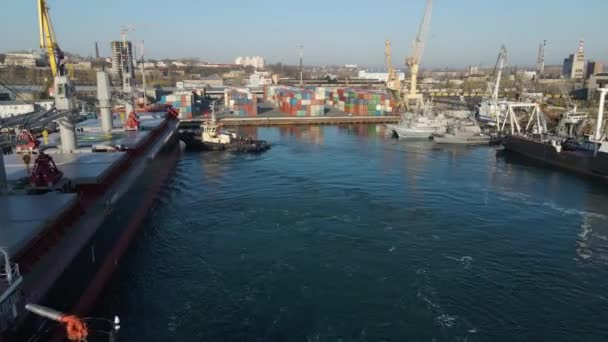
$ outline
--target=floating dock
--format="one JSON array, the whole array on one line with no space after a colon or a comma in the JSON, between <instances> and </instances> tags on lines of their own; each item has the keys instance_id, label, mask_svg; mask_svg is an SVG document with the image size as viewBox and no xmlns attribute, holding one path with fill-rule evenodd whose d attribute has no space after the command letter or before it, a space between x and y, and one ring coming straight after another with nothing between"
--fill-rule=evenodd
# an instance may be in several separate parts
<instances>
[{"instance_id":1,"label":"floating dock","mask_svg":"<svg viewBox=\"0 0 608 342\"><path fill-rule=\"evenodd\" d=\"M324 117L225 117L220 120L224 126L269 126L292 125L324 125L347 124L369 124L398 123L400 116L326 116ZM180 126L198 126L206 119L200 118L195 119L185 120L180 120Z\"/></svg>"}]
</instances>

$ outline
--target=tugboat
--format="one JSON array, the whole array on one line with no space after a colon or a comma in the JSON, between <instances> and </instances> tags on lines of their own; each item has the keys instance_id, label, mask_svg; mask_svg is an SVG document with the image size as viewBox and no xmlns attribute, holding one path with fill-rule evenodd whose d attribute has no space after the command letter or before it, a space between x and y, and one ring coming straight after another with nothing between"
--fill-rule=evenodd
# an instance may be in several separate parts
<instances>
[{"instance_id":1,"label":"tugboat","mask_svg":"<svg viewBox=\"0 0 608 342\"><path fill-rule=\"evenodd\" d=\"M249 138L240 137L234 132L225 132L221 130L222 125L217 120L215 114L214 105L212 111L210 120L205 120L201 126L200 135L196 132L180 132L180 138L186 145L187 149L192 149L206 151L213 150L250 153L260 153L269 149L270 145L266 141Z\"/></svg>"}]
</instances>

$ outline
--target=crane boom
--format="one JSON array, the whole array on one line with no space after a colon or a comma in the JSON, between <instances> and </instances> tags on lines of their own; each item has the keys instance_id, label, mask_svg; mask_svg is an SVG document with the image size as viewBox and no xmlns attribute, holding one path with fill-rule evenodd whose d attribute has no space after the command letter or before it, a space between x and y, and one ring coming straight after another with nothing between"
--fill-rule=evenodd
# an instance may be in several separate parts
<instances>
[{"instance_id":1,"label":"crane boom","mask_svg":"<svg viewBox=\"0 0 608 342\"><path fill-rule=\"evenodd\" d=\"M46 4L46 0L38 0L38 13L39 25L40 47L46 50L48 55L49 63L53 77L59 76L63 76L65 72L63 65L64 54L59 47L55 35L49 13L48 8Z\"/></svg>"},{"instance_id":2,"label":"crane boom","mask_svg":"<svg viewBox=\"0 0 608 342\"><path fill-rule=\"evenodd\" d=\"M412 57L415 63L419 64L421 60L425 45L426 40L426 36L429 30L433 6L433 0L427 0L424 15L419 27L418 33L414 42L413 47L413 53Z\"/></svg>"},{"instance_id":3,"label":"crane boom","mask_svg":"<svg viewBox=\"0 0 608 342\"><path fill-rule=\"evenodd\" d=\"M497 62L497 69L496 78L494 86L492 93L492 101L496 102L497 101L498 101L500 82L501 82L502 72L506 62L507 55L507 51L505 46L503 45L499 54Z\"/></svg>"},{"instance_id":4,"label":"crane boom","mask_svg":"<svg viewBox=\"0 0 608 342\"><path fill-rule=\"evenodd\" d=\"M426 36L429 30L433 6L433 0L426 0L424 15L422 20L416 37L413 43L413 48L412 55L406 59L406 64L410 70L410 90L407 96L409 101L415 101L419 106L422 102L421 94L417 94L417 80L419 68L421 61L426 39Z\"/></svg>"},{"instance_id":5,"label":"crane boom","mask_svg":"<svg viewBox=\"0 0 608 342\"><path fill-rule=\"evenodd\" d=\"M390 90L401 91L401 82L397 73L392 64L391 49L391 44L390 40L386 40L385 47L385 55L387 64L388 74L387 81L386 85Z\"/></svg>"},{"instance_id":6,"label":"crane boom","mask_svg":"<svg viewBox=\"0 0 608 342\"><path fill-rule=\"evenodd\" d=\"M393 71L391 55L391 44L390 40L387 39L385 43L385 54L389 76L392 72Z\"/></svg>"}]
</instances>

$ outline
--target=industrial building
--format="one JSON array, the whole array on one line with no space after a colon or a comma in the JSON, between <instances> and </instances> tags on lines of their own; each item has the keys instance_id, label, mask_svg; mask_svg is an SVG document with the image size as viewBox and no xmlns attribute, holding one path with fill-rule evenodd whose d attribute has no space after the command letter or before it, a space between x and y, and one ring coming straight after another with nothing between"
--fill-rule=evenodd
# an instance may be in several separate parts
<instances>
[{"instance_id":1,"label":"industrial building","mask_svg":"<svg viewBox=\"0 0 608 342\"><path fill-rule=\"evenodd\" d=\"M34 67L36 67L38 62L41 58L40 53L34 52L24 53L19 52L17 53L6 53L4 64L8 66Z\"/></svg>"},{"instance_id":2,"label":"industrial building","mask_svg":"<svg viewBox=\"0 0 608 342\"><path fill-rule=\"evenodd\" d=\"M123 70L129 70L132 79L135 77L134 69L133 56L133 49L131 41L122 42L124 41L112 41L111 44L112 62L111 73L116 79L123 80Z\"/></svg>"},{"instance_id":3,"label":"industrial building","mask_svg":"<svg viewBox=\"0 0 608 342\"><path fill-rule=\"evenodd\" d=\"M598 92L597 91L598 88L604 88L608 87L608 73L599 73L592 75L589 79L587 88L588 88L587 94L587 98L588 100L592 100Z\"/></svg>"},{"instance_id":4,"label":"industrial building","mask_svg":"<svg viewBox=\"0 0 608 342\"><path fill-rule=\"evenodd\" d=\"M17 101L2 101L0 104L0 118L7 118L12 116L24 114L34 112L34 104L25 102Z\"/></svg>"},{"instance_id":5,"label":"industrial building","mask_svg":"<svg viewBox=\"0 0 608 342\"><path fill-rule=\"evenodd\" d=\"M259 56L255 56L251 57L248 56L244 57L237 57L235 60L235 64L245 66L252 66L257 69L263 69L265 65L265 62L263 58Z\"/></svg>"},{"instance_id":6,"label":"industrial building","mask_svg":"<svg viewBox=\"0 0 608 342\"><path fill-rule=\"evenodd\" d=\"M35 104L36 107L39 107L47 111L52 109L54 105L54 100L42 100L40 101L36 101Z\"/></svg>"},{"instance_id":7,"label":"industrial building","mask_svg":"<svg viewBox=\"0 0 608 342\"><path fill-rule=\"evenodd\" d=\"M389 73L387 72L369 72L365 70L360 70L358 73L358 78L361 79L371 80L375 80L383 82L387 82L388 81ZM401 81L405 80L405 73L397 71L396 73L398 77Z\"/></svg>"},{"instance_id":8,"label":"industrial building","mask_svg":"<svg viewBox=\"0 0 608 342\"><path fill-rule=\"evenodd\" d=\"M582 39L579 43L579 48L576 54L571 54L568 58L564 59L562 74L564 78L573 79L583 79L585 76L585 63L584 42Z\"/></svg>"},{"instance_id":9,"label":"industrial building","mask_svg":"<svg viewBox=\"0 0 608 342\"><path fill-rule=\"evenodd\" d=\"M596 74L603 73L604 71L604 65L600 62L594 61L590 61L587 63L586 78L590 78L591 76Z\"/></svg>"},{"instance_id":10,"label":"industrial building","mask_svg":"<svg viewBox=\"0 0 608 342\"><path fill-rule=\"evenodd\" d=\"M75 62L72 62L67 64L73 68L73 70L85 71L93 69L92 68L92 62L88 61L79 61Z\"/></svg>"},{"instance_id":11,"label":"industrial building","mask_svg":"<svg viewBox=\"0 0 608 342\"><path fill-rule=\"evenodd\" d=\"M222 87L224 84L223 79L218 75L213 75L201 78L200 80L184 80L176 83L176 88L181 89L189 89L187 90L196 89L203 89L209 87Z\"/></svg>"},{"instance_id":12,"label":"industrial building","mask_svg":"<svg viewBox=\"0 0 608 342\"><path fill-rule=\"evenodd\" d=\"M260 87L267 86L272 84L272 80L269 74L270 73L253 73L252 75L251 73L248 83L247 87Z\"/></svg>"}]
</instances>

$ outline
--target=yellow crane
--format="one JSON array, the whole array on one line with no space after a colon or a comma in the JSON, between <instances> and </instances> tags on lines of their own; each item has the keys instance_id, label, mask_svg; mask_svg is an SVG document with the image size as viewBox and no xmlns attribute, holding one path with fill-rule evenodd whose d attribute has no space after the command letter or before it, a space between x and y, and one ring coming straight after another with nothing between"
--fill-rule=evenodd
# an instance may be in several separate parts
<instances>
[{"instance_id":1,"label":"yellow crane","mask_svg":"<svg viewBox=\"0 0 608 342\"><path fill-rule=\"evenodd\" d=\"M391 44L390 40L386 40L385 47L385 54L387 65L388 70L387 87L388 89L397 91L401 92L401 82L392 64L391 51Z\"/></svg>"},{"instance_id":2,"label":"yellow crane","mask_svg":"<svg viewBox=\"0 0 608 342\"><path fill-rule=\"evenodd\" d=\"M53 83L53 96L55 99L55 108L60 111L71 112L75 109L76 104L75 99L75 89L67 70L64 60L65 57L63 52L58 45L49 13L49 9L46 0L37 0L39 25L40 44L41 48L45 49L47 53L52 76L48 83Z\"/></svg>"},{"instance_id":3,"label":"yellow crane","mask_svg":"<svg viewBox=\"0 0 608 342\"><path fill-rule=\"evenodd\" d=\"M393 67L392 63L391 48L391 42L387 39L385 43L385 54L388 71L388 75L386 85L387 90L393 97L395 101L396 106L395 110L396 112L403 108L404 109L406 108L406 104L404 103L402 91L402 84L400 79L396 71Z\"/></svg>"},{"instance_id":4,"label":"yellow crane","mask_svg":"<svg viewBox=\"0 0 608 342\"><path fill-rule=\"evenodd\" d=\"M48 57L51 70L53 77L61 76L65 76L65 68L63 63L64 55L57 42L46 2L45 0L38 0L38 4L40 45L41 48L46 50Z\"/></svg>"},{"instance_id":5,"label":"yellow crane","mask_svg":"<svg viewBox=\"0 0 608 342\"><path fill-rule=\"evenodd\" d=\"M433 4L433 0L427 0L426 3L423 19L420 25L418 33L414 41L412 55L406 59L406 65L409 66L411 79L410 84L410 90L406 97L409 103L414 102L418 105L422 104L422 95L417 92L417 78L426 39L426 36L429 30Z\"/></svg>"}]
</instances>

